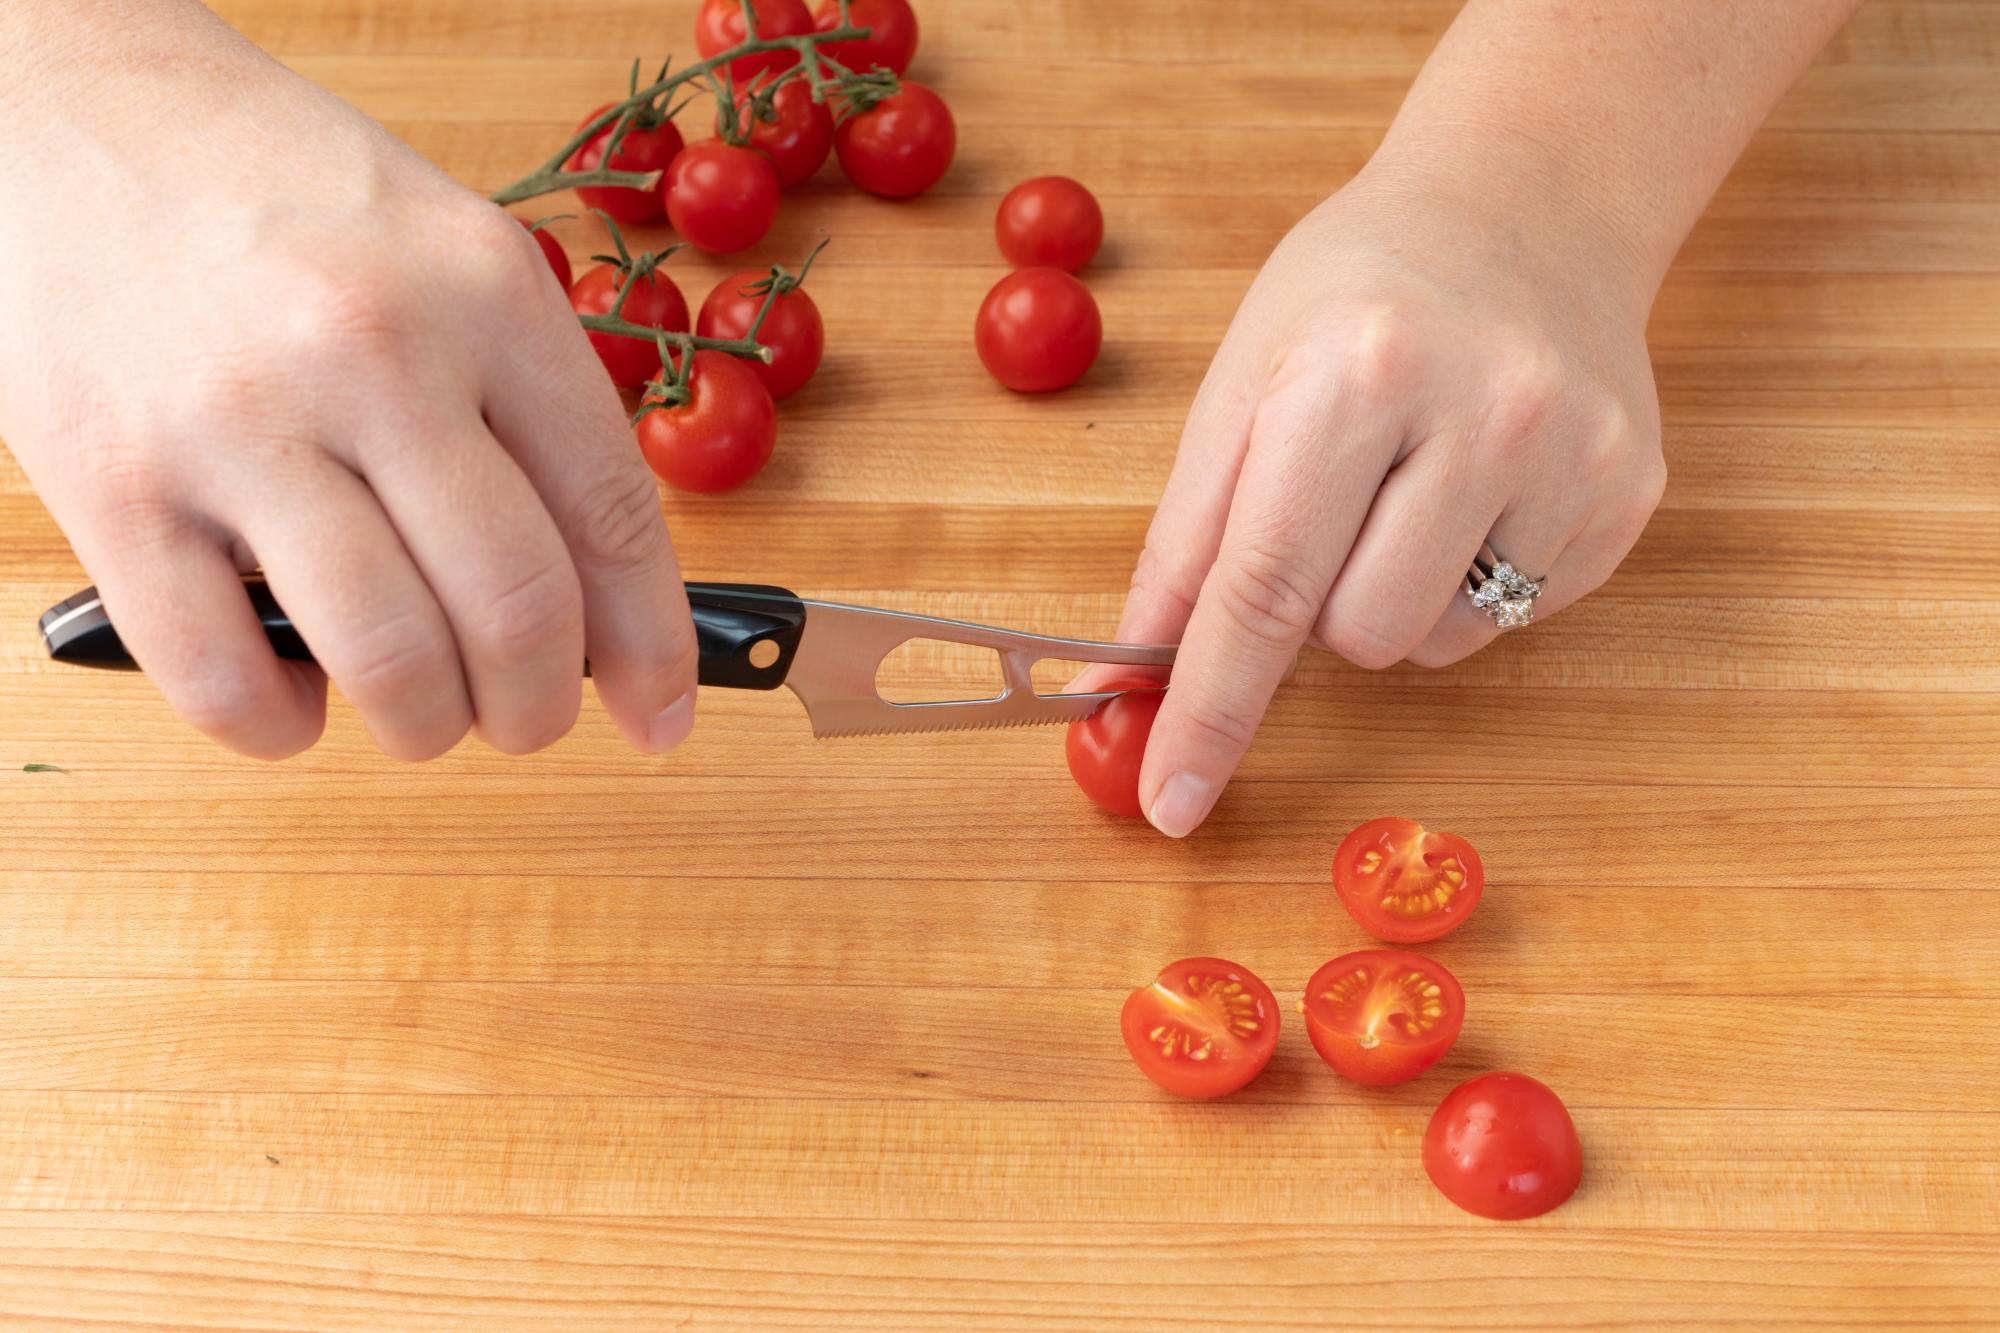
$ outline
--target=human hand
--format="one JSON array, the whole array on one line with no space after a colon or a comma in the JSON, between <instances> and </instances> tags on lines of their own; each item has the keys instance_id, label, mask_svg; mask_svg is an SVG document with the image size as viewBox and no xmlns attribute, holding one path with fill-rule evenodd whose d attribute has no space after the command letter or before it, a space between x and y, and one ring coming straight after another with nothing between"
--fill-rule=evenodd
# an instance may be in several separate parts
<instances>
[{"instance_id":1,"label":"human hand","mask_svg":"<svg viewBox=\"0 0 2000 1333\"><path fill-rule=\"evenodd\" d=\"M1197 394L1118 629L1121 642L1180 642L1181 650L1140 771L1140 804L1160 831L1183 837L1205 818L1236 767L1301 645L1311 642L1365 667L1450 664L1481 648L1500 632L1463 594L1466 571L1485 541L1546 588L1535 609L1544 618L1599 586L1630 549L1658 501L1665 481L1656 395L1643 335L1652 290L1618 245L1555 206L1545 222L1494 208L1429 172L1379 160L1288 234L1253 283Z\"/></svg>"},{"instance_id":2,"label":"human hand","mask_svg":"<svg viewBox=\"0 0 2000 1333\"><path fill-rule=\"evenodd\" d=\"M83 561L133 654L183 718L241 753L276 759L309 747L322 731L327 675L350 697L383 751L412 761L442 754L473 727L496 748L515 754L550 745L575 722L586 653L598 692L629 742L650 752L673 748L692 726L696 643L654 484L635 447L619 401L531 238L510 216L454 183L355 110L271 62L197 5L176 3L131 12L99 4L78 62L50 59L33 96L16 83L0 164L17 200L0 214L0 430ZM259 565L324 669L277 660L253 617L238 574Z\"/></svg>"}]
</instances>

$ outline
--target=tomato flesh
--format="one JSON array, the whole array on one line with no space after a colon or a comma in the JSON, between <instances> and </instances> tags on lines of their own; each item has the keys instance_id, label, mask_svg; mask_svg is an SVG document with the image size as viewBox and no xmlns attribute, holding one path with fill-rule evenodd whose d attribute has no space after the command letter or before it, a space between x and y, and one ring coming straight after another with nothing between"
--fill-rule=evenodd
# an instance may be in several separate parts
<instances>
[{"instance_id":1,"label":"tomato flesh","mask_svg":"<svg viewBox=\"0 0 2000 1333\"><path fill-rule=\"evenodd\" d=\"M1369 821L1352 831L1339 846L1332 869L1337 896L1357 922L1377 938L1390 943L1420 943L1439 939L1468 919L1483 892L1484 874L1480 859L1469 843L1453 834L1432 832L1409 819L1387 818Z\"/></svg>"},{"instance_id":2,"label":"tomato flesh","mask_svg":"<svg viewBox=\"0 0 2000 1333\"><path fill-rule=\"evenodd\" d=\"M1074 779L1090 800L1108 812L1130 818L1143 817L1137 785L1147 740L1165 696L1158 680L1137 674L1117 676L1096 688L1107 691L1128 691L1106 702L1089 716L1070 725L1065 746L1067 762Z\"/></svg>"},{"instance_id":3,"label":"tomato flesh","mask_svg":"<svg viewBox=\"0 0 2000 1333\"><path fill-rule=\"evenodd\" d=\"M1127 1049L1141 1070L1158 1085L1177 1096L1212 1099L1238 1090L1257 1076L1269 1062L1276 1045L1279 1017L1275 999L1267 986L1249 970L1220 958L1200 957L1180 960L1163 969L1152 984L1133 991L1121 1013L1121 1029Z\"/></svg>"},{"instance_id":4,"label":"tomato flesh","mask_svg":"<svg viewBox=\"0 0 2000 1333\"><path fill-rule=\"evenodd\" d=\"M1428 1124L1421 1149L1425 1169L1435 1185L1453 1203L1474 1215L1499 1220L1517 1220L1545 1214L1568 1199L1580 1184L1583 1154L1573 1121L1559 1097L1542 1083L1525 1075L1501 1072L1486 1074L1457 1086L1444 1098Z\"/></svg>"},{"instance_id":5,"label":"tomato flesh","mask_svg":"<svg viewBox=\"0 0 2000 1333\"><path fill-rule=\"evenodd\" d=\"M1386 1086L1408 1081L1433 1066L1451 1048L1461 1028L1464 1014L1464 993L1450 972L1435 961L1394 950L1369 950L1346 954L1323 965L1309 981L1302 1008L1310 1040L1323 1059L1342 1076L1368 1086Z\"/></svg>"}]
</instances>

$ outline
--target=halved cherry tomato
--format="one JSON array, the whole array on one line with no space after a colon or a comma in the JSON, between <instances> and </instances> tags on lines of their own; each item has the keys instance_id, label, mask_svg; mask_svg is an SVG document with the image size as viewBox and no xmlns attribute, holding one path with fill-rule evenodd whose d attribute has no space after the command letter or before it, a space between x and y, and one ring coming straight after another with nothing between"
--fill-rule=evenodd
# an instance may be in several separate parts
<instances>
[{"instance_id":1,"label":"halved cherry tomato","mask_svg":"<svg viewBox=\"0 0 2000 1333\"><path fill-rule=\"evenodd\" d=\"M773 358L768 364L752 361L744 363L761 379L774 400L783 400L803 387L818 369L824 352L824 326L815 301L803 288L795 285L776 298L759 332L758 341L770 349ZM700 336L721 339L744 338L766 298L762 291L746 290L770 281L769 270L737 273L719 282L702 304L695 329Z\"/></svg>"},{"instance_id":2,"label":"halved cherry tomato","mask_svg":"<svg viewBox=\"0 0 2000 1333\"><path fill-rule=\"evenodd\" d=\"M741 485L760 472L773 452L777 427L776 412L770 396L747 363L723 351L696 351L688 383L693 396L687 403L649 412L638 421L635 431L644 456L657 475L679 490L701 493L725 491Z\"/></svg>"},{"instance_id":3,"label":"halved cherry tomato","mask_svg":"<svg viewBox=\"0 0 2000 1333\"><path fill-rule=\"evenodd\" d=\"M996 240L1003 255L1014 267L1053 267L1072 274L1090 262L1102 244L1104 222L1100 206L1087 188L1068 177L1048 176L1031 179L1014 187L1004 198L996 214Z\"/></svg>"},{"instance_id":4,"label":"halved cherry tomato","mask_svg":"<svg viewBox=\"0 0 2000 1333\"><path fill-rule=\"evenodd\" d=\"M820 49L849 69L860 74L880 65L902 75L918 49L919 25L908 0L851 0L849 16L851 26L870 29L868 38L830 44ZM817 31L828 32L840 26L839 0L822 0L814 15Z\"/></svg>"},{"instance_id":5,"label":"halved cherry tomato","mask_svg":"<svg viewBox=\"0 0 2000 1333\"><path fill-rule=\"evenodd\" d=\"M657 270L638 281L621 312L621 318L634 324L677 332L690 331L690 317L686 300L673 280ZM587 336L613 380L621 388L636 388L660 370L661 364L657 344L614 334L591 332ZM600 315L610 313L624 284L624 274L616 264L600 264L586 271L569 290L572 308L578 315Z\"/></svg>"},{"instance_id":6,"label":"halved cherry tomato","mask_svg":"<svg viewBox=\"0 0 2000 1333\"><path fill-rule=\"evenodd\" d=\"M1280 1016L1270 988L1247 969L1218 958L1199 957L1180 960L1163 969L1152 984L1131 993L1122 1009L1121 1028L1127 1049L1144 1074L1167 1091L1190 1098L1215 1098L1241 1089L1265 1068L1275 1048Z\"/></svg>"},{"instance_id":7,"label":"halved cherry tomato","mask_svg":"<svg viewBox=\"0 0 2000 1333\"><path fill-rule=\"evenodd\" d=\"M1456 929L1471 914L1483 891L1484 869L1472 845L1454 834L1430 832L1413 820L1383 817L1366 823L1352 831L1339 846L1333 864L1334 883L1339 898L1356 921L1377 938L1390 943L1418 943L1436 940Z\"/></svg>"},{"instance_id":8,"label":"halved cherry tomato","mask_svg":"<svg viewBox=\"0 0 2000 1333\"><path fill-rule=\"evenodd\" d=\"M1345 1078L1370 1086L1385 1086L1407 1081L1431 1067L1450 1049L1460 1030L1464 1014L1464 993L1449 971L1434 961L1401 951L1371 950L1346 954L1325 964L1310 978L1301 1007L1312 1044L1325 1061Z\"/></svg>"},{"instance_id":9,"label":"halved cherry tomato","mask_svg":"<svg viewBox=\"0 0 2000 1333\"><path fill-rule=\"evenodd\" d=\"M752 148L732 144L720 139L707 139L688 146L674 160L664 181L667 214L673 226L688 242L709 253L732 253L758 243L768 231L778 211L780 186L777 170L769 158Z\"/></svg>"},{"instance_id":10,"label":"halved cherry tomato","mask_svg":"<svg viewBox=\"0 0 2000 1333\"><path fill-rule=\"evenodd\" d=\"M1143 816L1138 793L1139 772L1148 737L1165 696L1158 679L1136 674L1115 677L1093 688L1108 691L1130 691L1106 702L1088 717L1070 724L1066 741L1066 755L1073 778L1093 803L1114 814L1135 818Z\"/></svg>"},{"instance_id":11,"label":"halved cherry tomato","mask_svg":"<svg viewBox=\"0 0 2000 1333\"><path fill-rule=\"evenodd\" d=\"M776 168L781 186L790 186L809 180L825 162L832 149L835 128L831 111L823 104L813 100L809 86L796 79L779 87L769 100L771 119L753 118L739 111L747 125L750 146L768 157ZM739 97L739 107L751 100L751 90L746 89Z\"/></svg>"},{"instance_id":12,"label":"halved cherry tomato","mask_svg":"<svg viewBox=\"0 0 2000 1333\"><path fill-rule=\"evenodd\" d=\"M1574 1123L1559 1097L1541 1082L1522 1074L1497 1072L1470 1079L1447 1094L1429 1122L1422 1145L1423 1166L1435 1185L1452 1203L1476 1215L1501 1221L1536 1217L1559 1206L1573 1194L1581 1179L1582 1153Z\"/></svg>"},{"instance_id":13,"label":"halved cherry tomato","mask_svg":"<svg viewBox=\"0 0 2000 1333\"><path fill-rule=\"evenodd\" d=\"M705 60L745 41L746 29L739 0L704 0L697 14L695 33L697 49ZM794 36L814 31L813 19L803 0L755 0L758 38ZM728 63L727 70L735 83L744 84L766 70L781 71L798 63L798 55L789 49L746 55Z\"/></svg>"},{"instance_id":14,"label":"halved cherry tomato","mask_svg":"<svg viewBox=\"0 0 2000 1333\"><path fill-rule=\"evenodd\" d=\"M637 172L665 171L684 146L682 135L672 120L661 120L655 127L643 128L637 124L627 131L609 165L610 169ZM611 186L579 187L578 196L587 207L602 210L622 224L643 223L659 219L663 212L663 191ZM604 150L616 126L615 120L577 150L565 164L568 171L589 171L603 165ZM600 107L578 125L587 124L609 107Z\"/></svg>"},{"instance_id":15,"label":"halved cherry tomato","mask_svg":"<svg viewBox=\"0 0 2000 1333\"><path fill-rule=\"evenodd\" d=\"M560 242L545 229L539 229L525 219L517 219L523 227L529 230L542 252L552 272L565 291L571 286L573 279L571 263Z\"/></svg>"}]
</instances>

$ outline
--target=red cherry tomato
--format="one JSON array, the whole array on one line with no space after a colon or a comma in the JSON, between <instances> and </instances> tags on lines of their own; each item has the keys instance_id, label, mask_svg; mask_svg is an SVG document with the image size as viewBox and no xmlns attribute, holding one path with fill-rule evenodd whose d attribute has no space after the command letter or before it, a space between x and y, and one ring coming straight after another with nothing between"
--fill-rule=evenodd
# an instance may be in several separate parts
<instances>
[{"instance_id":1,"label":"red cherry tomato","mask_svg":"<svg viewBox=\"0 0 2000 1333\"><path fill-rule=\"evenodd\" d=\"M546 229L537 229L526 220L516 218L536 241L557 280L567 292L573 280L571 263L561 244Z\"/></svg>"},{"instance_id":2,"label":"red cherry tomato","mask_svg":"<svg viewBox=\"0 0 2000 1333\"><path fill-rule=\"evenodd\" d=\"M828 44L820 49L853 72L865 72L880 65L900 75L905 72L917 49L919 34L918 20L907 0L851 0L849 25L871 29L868 38ZM823 0L815 13L816 30L826 32L839 27L839 0Z\"/></svg>"},{"instance_id":3,"label":"red cherry tomato","mask_svg":"<svg viewBox=\"0 0 2000 1333\"><path fill-rule=\"evenodd\" d=\"M824 326L816 304L802 287L795 287L776 298L757 339L772 350L771 363L744 362L759 377L774 400L783 400L804 387L818 368L824 351ZM769 279L769 272L746 271L726 278L712 290L699 311L696 330L701 336L722 339L744 338L765 299L763 292L746 292L746 288Z\"/></svg>"},{"instance_id":4,"label":"red cherry tomato","mask_svg":"<svg viewBox=\"0 0 2000 1333\"><path fill-rule=\"evenodd\" d=\"M984 299L975 322L975 344L982 363L1005 387L1023 392L1043 392L1063 388L1077 381L1096 360L1102 341L1101 316L1088 290L1072 275L1053 268L1027 268L1002 278Z\"/></svg>"},{"instance_id":5,"label":"red cherry tomato","mask_svg":"<svg viewBox=\"0 0 2000 1333\"><path fill-rule=\"evenodd\" d=\"M1581 1146L1572 1119L1558 1096L1541 1082L1519 1073L1488 1073L1457 1086L1445 1097L1428 1124L1422 1147L1423 1166L1435 1185L1453 1203L1474 1215L1499 1220L1513 1220L1539 1216L1567 1201L1581 1180Z\"/></svg>"},{"instance_id":6,"label":"red cherry tomato","mask_svg":"<svg viewBox=\"0 0 2000 1333\"><path fill-rule=\"evenodd\" d=\"M635 428L643 454L655 473L679 490L703 493L721 492L740 486L761 471L773 451L776 437L776 412L770 396L747 363L722 351L696 351L689 382L692 397L687 403L646 413Z\"/></svg>"},{"instance_id":7,"label":"red cherry tomato","mask_svg":"<svg viewBox=\"0 0 2000 1333\"><path fill-rule=\"evenodd\" d=\"M620 314L630 323L685 333L691 328L686 300L672 279L657 271L638 281ZM588 338L614 381L621 388L636 388L662 368L656 344L613 334L590 332ZM572 308L578 315L609 314L624 284L618 267L603 263L587 270L569 291Z\"/></svg>"},{"instance_id":8,"label":"red cherry tomato","mask_svg":"<svg viewBox=\"0 0 2000 1333\"><path fill-rule=\"evenodd\" d=\"M1043 266L1074 273L1095 257L1103 237L1103 216L1095 199L1083 185L1062 176L1034 178L1014 187L1003 200L996 216L996 238L1003 256L1017 268Z\"/></svg>"},{"instance_id":9,"label":"red cherry tomato","mask_svg":"<svg viewBox=\"0 0 2000 1333\"><path fill-rule=\"evenodd\" d=\"M746 31L739 0L704 0L696 18L695 36L697 49L704 59L715 56L745 41ZM800 35L814 31L812 18L803 0L754 0L759 39ZM765 71L782 71L798 63L797 53L787 50L738 57L726 67L736 84L746 83Z\"/></svg>"},{"instance_id":10,"label":"red cherry tomato","mask_svg":"<svg viewBox=\"0 0 2000 1333\"><path fill-rule=\"evenodd\" d=\"M945 102L926 86L904 81L900 92L838 123L834 144L842 169L856 186L882 197L899 198L913 196L931 187L946 173L955 152L956 134L953 118Z\"/></svg>"},{"instance_id":11,"label":"red cherry tomato","mask_svg":"<svg viewBox=\"0 0 2000 1333\"><path fill-rule=\"evenodd\" d=\"M651 130L635 126L627 132L609 165L611 169L642 172L665 171L683 147L683 137L672 121L663 121ZM644 223L659 219L663 211L660 191L621 187L590 186L576 191L585 206L602 210L622 224ZM604 149L616 125L615 121L573 153L565 168L572 171L594 170L603 163ZM601 107L581 122L579 128L608 108Z\"/></svg>"},{"instance_id":12,"label":"red cherry tomato","mask_svg":"<svg viewBox=\"0 0 2000 1333\"><path fill-rule=\"evenodd\" d=\"M1069 724L1065 752L1074 781L1095 804L1114 814L1135 818L1142 817L1138 788L1139 773L1148 737L1165 696L1157 679L1137 674L1116 676L1097 688L1109 691L1128 691L1106 702L1088 717Z\"/></svg>"},{"instance_id":13,"label":"red cherry tomato","mask_svg":"<svg viewBox=\"0 0 2000 1333\"><path fill-rule=\"evenodd\" d=\"M834 134L833 115L826 106L813 100L808 85L798 80L781 85L770 100L775 120L751 119L748 126L750 146L771 159L783 187L807 181L820 169L831 151ZM739 106L751 100L748 90L739 97Z\"/></svg>"},{"instance_id":14,"label":"red cherry tomato","mask_svg":"<svg viewBox=\"0 0 2000 1333\"><path fill-rule=\"evenodd\" d=\"M1449 971L1434 961L1401 951L1371 950L1346 954L1323 965L1308 982L1302 1008L1310 1040L1323 1059L1343 1077L1372 1087L1402 1083L1431 1067L1449 1050L1461 1029L1464 1013L1464 993Z\"/></svg>"},{"instance_id":15,"label":"red cherry tomato","mask_svg":"<svg viewBox=\"0 0 2000 1333\"><path fill-rule=\"evenodd\" d=\"M1278 1007L1269 988L1249 970L1219 958L1184 958L1164 968L1152 984L1131 993L1122 1009L1121 1028L1127 1049L1144 1074L1167 1091L1190 1098L1213 1098L1239 1090L1266 1067L1276 1046L1279 1023Z\"/></svg>"},{"instance_id":16,"label":"red cherry tomato","mask_svg":"<svg viewBox=\"0 0 2000 1333\"><path fill-rule=\"evenodd\" d=\"M1483 892L1484 874L1480 859L1469 843L1453 834L1430 832L1414 821L1397 818L1372 819L1351 832L1340 844L1332 864L1336 894L1356 921L1377 938L1391 943L1420 943L1439 939L1467 920Z\"/></svg>"},{"instance_id":17,"label":"red cherry tomato","mask_svg":"<svg viewBox=\"0 0 2000 1333\"><path fill-rule=\"evenodd\" d=\"M712 253L731 253L754 245L764 237L776 216L780 188L778 174L770 159L753 149L710 138L689 146L674 160L666 179L666 210L674 229L697 248Z\"/></svg>"}]
</instances>

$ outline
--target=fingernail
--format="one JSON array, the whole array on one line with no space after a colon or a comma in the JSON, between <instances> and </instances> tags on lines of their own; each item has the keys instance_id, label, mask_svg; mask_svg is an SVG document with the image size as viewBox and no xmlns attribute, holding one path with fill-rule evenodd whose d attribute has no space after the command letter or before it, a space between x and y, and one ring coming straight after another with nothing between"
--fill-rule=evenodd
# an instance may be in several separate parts
<instances>
[{"instance_id":1,"label":"fingernail","mask_svg":"<svg viewBox=\"0 0 2000 1333\"><path fill-rule=\"evenodd\" d=\"M690 694L683 696L656 715L649 728L648 741L653 752L662 754L673 750L685 741L691 733L694 721L694 696Z\"/></svg>"},{"instance_id":2,"label":"fingernail","mask_svg":"<svg viewBox=\"0 0 2000 1333\"><path fill-rule=\"evenodd\" d=\"M1166 780L1148 813L1149 822L1159 831L1173 838L1184 838L1199 825L1209 812L1216 798L1216 791L1212 784L1190 773L1175 773Z\"/></svg>"}]
</instances>

